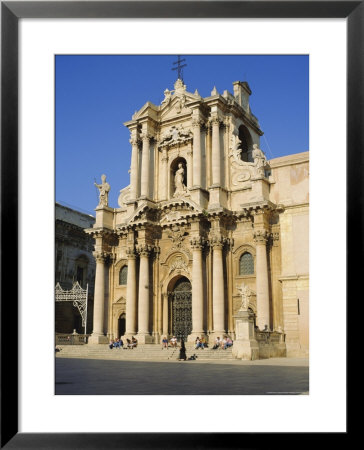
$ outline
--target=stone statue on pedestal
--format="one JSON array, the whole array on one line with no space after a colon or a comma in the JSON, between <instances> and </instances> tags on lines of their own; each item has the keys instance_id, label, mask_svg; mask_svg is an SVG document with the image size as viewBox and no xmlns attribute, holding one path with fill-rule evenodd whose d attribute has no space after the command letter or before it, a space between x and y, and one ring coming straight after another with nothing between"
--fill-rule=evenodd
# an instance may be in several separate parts
<instances>
[{"instance_id":1,"label":"stone statue on pedestal","mask_svg":"<svg viewBox=\"0 0 364 450\"><path fill-rule=\"evenodd\" d=\"M97 206L108 206L108 195L110 190L110 186L106 181L106 175L103 174L101 177L102 183L100 184L94 183L95 185L99 190L99 205Z\"/></svg>"},{"instance_id":2,"label":"stone statue on pedestal","mask_svg":"<svg viewBox=\"0 0 364 450\"><path fill-rule=\"evenodd\" d=\"M260 149L259 148L257 144L253 144L253 147L252 156L254 160L254 164L259 174L260 175L264 176L264 168L267 163L267 161L264 152Z\"/></svg>"},{"instance_id":3,"label":"stone statue on pedestal","mask_svg":"<svg viewBox=\"0 0 364 450\"><path fill-rule=\"evenodd\" d=\"M252 290L246 285L243 283L239 288L237 285L237 289L241 295L242 301L239 311L247 311L250 305L250 298L253 294Z\"/></svg>"}]
</instances>

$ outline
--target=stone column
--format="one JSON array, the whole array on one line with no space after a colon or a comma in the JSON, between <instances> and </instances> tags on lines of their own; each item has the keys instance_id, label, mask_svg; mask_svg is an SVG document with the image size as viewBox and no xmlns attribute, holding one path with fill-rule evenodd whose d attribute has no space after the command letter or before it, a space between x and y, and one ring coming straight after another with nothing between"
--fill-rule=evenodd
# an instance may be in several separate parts
<instances>
[{"instance_id":1,"label":"stone column","mask_svg":"<svg viewBox=\"0 0 364 450\"><path fill-rule=\"evenodd\" d=\"M188 341L194 342L197 336L201 336L203 332L203 303L204 299L203 284L202 252L203 244L203 239L200 237L191 240L191 244L193 257L192 278L192 333L188 336Z\"/></svg>"},{"instance_id":2,"label":"stone column","mask_svg":"<svg viewBox=\"0 0 364 450\"><path fill-rule=\"evenodd\" d=\"M256 324L260 330L263 330L266 325L270 326L269 307L269 288L268 275L267 252L267 246L268 232L265 230L256 230L254 233L254 240L256 244L256 291L257 315Z\"/></svg>"},{"instance_id":3,"label":"stone column","mask_svg":"<svg viewBox=\"0 0 364 450\"><path fill-rule=\"evenodd\" d=\"M220 120L217 116L213 116L211 122L212 120L212 186L221 186L221 163L220 140Z\"/></svg>"},{"instance_id":4,"label":"stone column","mask_svg":"<svg viewBox=\"0 0 364 450\"><path fill-rule=\"evenodd\" d=\"M129 142L131 143L132 147L131 163L130 186L130 199L135 201L138 195L138 155L139 151L138 146L138 140L135 134L133 134L133 135Z\"/></svg>"},{"instance_id":5,"label":"stone column","mask_svg":"<svg viewBox=\"0 0 364 450\"><path fill-rule=\"evenodd\" d=\"M149 196L149 185L150 163L150 136L145 133L142 136L142 140L143 144L142 149L142 156L141 179L141 196L148 198Z\"/></svg>"},{"instance_id":6,"label":"stone column","mask_svg":"<svg viewBox=\"0 0 364 450\"><path fill-rule=\"evenodd\" d=\"M104 315L105 293L105 254L101 252L93 252L96 262L95 284L94 293L94 303L93 326L93 330L92 334L89 339L89 344L107 343L107 338L104 334Z\"/></svg>"},{"instance_id":7,"label":"stone column","mask_svg":"<svg viewBox=\"0 0 364 450\"><path fill-rule=\"evenodd\" d=\"M149 334L149 314L150 310L149 305L149 255L150 251L149 246L146 245L139 248L140 260L139 283L139 294L138 317L138 341L141 343L145 343Z\"/></svg>"},{"instance_id":8,"label":"stone column","mask_svg":"<svg viewBox=\"0 0 364 450\"><path fill-rule=\"evenodd\" d=\"M192 183L194 187L201 187L201 171L202 165L201 150L201 136L200 132L201 128L201 121L197 118L192 122L193 130L193 179Z\"/></svg>"},{"instance_id":9,"label":"stone column","mask_svg":"<svg viewBox=\"0 0 364 450\"><path fill-rule=\"evenodd\" d=\"M193 165L193 155L192 148L190 147L187 152L188 159L187 162L188 171L187 172L187 188L188 190L193 187L192 186L193 180L192 182L193 174L193 169L192 171Z\"/></svg>"},{"instance_id":10,"label":"stone column","mask_svg":"<svg viewBox=\"0 0 364 450\"><path fill-rule=\"evenodd\" d=\"M168 293L164 293L163 295L162 293L163 299L163 332L163 336L168 336Z\"/></svg>"},{"instance_id":11,"label":"stone column","mask_svg":"<svg viewBox=\"0 0 364 450\"><path fill-rule=\"evenodd\" d=\"M225 334L225 325L224 314L225 310L224 305L224 283L223 260L222 252L223 248L223 238L219 237L217 238L213 238L211 244L213 248L213 287L212 285L213 293L213 337L215 338L218 336L222 337L223 334Z\"/></svg>"},{"instance_id":12,"label":"stone column","mask_svg":"<svg viewBox=\"0 0 364 450\"><path fill-rule=\"evenodd\" d=\"M136 256L133 250L129 249L127 253L128 259L128 267L127 280L126 303L126 329L125 334L128 338L136 333L136 310L137 306L136 289Z\"/></svg>"},{"instance_id":13,"label":"stone column","mask_svg":"<svg viewBox=\"0 0 364 450\"><path fill-rule=\"evenodd\" d=\"M167 148L163 146L162 155L162 160L161 158L162 164L162 173L160 174L160 178L159 182L161 187L161 200L167 200L168 198L168 163Z\"/></svg>"}]
</instances>

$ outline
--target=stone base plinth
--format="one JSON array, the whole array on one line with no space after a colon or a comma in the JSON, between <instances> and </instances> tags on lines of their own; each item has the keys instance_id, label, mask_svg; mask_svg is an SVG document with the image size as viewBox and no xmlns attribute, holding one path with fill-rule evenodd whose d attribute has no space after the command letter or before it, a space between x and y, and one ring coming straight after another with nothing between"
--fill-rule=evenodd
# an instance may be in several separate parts
<instances>
[{"instance_id":1,"label":"stone base plinth","mask_svg":"<svg viewBox=\"0 0 364 450\"><path fill-rule=\"evenodd\" d=\"M138 341L138 343L143 344L150 344L155 343L154 337L149 334L140 333L142 334L138 334L135 336Z\"/></svg>"},{"instance_id":2,"label":"stone base plinth","mask_svg":"<svg viewBox=\"0 0 364 450\"><path fill-rule=\"evenodd\" d=\"M233 344L232 351L233 356L238 359L249 360L254 360L259 359L259 347L257 341L252 339L250 340L235 340Z\"/></svg>"},{"instance_id":3,"label":"stone base plinth","mask_svg":"<svg viewBox=\"0 0 364 450\"><path fill-rule=\"evenodd\" d=\"M109 341L107 336L101 335L92 334L89 338L88 340L88 344L107 344Z\"/></svg>"},{"instance_id":4,"label":"stone base plinth","mask_svg":"<svg viewBox=\"0 0 364 450\"><path fill-rule=\"evenodd\" d=\"M232 352L233 356L239 359L243 359L250 360L259 359L259 347L258 343L255 338L254 321L254 314L249 310L239 310L235 316L234 314L235 324L235 331L236 337L234 341Z\"/></svg>"}]
</instances>

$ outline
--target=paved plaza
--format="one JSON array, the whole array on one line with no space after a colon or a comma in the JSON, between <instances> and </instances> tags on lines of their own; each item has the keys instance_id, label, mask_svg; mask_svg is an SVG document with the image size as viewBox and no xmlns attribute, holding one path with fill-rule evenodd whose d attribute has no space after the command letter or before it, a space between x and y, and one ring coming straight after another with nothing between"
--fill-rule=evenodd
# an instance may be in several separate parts
<instances>
[{"instance_id":1,"label":"paved plaza","mask_svg":"<svg viewBox=\"0 0 364 450\"><path fill-rule=\"evenodd\" d=\"M183 361L154 362L134 361L123 361L65 358L57 358L55 362L56 374L55 393L59 395L205 395L293 395L308 394L309 388L309 368L307 359L299 359L277 358L253 361L243 361L239 360L215 362Z\"/></svg>"}]
</instances>

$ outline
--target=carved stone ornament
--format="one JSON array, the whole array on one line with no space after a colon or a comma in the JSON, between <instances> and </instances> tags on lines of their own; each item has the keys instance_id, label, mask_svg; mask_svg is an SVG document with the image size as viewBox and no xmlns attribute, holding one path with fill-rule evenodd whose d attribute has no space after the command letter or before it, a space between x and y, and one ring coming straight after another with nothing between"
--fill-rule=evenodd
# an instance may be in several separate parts
<instances>
[{"instance_id":1,"label":"carved stone ornament","mask_svg":"<svg viewBox=\"0 0 364 450\"><path fill-rule=\"evenodd\" d=\"M188 142L192 141L193 135L190 130L184 130L184 129L181 123L179 126L173 126L165 133L161 137L159 147L162 148L166 146L170 147L178 145L185 144Z\"/></svg>"},{"instance_id":2,"label":"carved stone ornament","mask_svg":"<svg viewBox=\"0 0 364 450\"><path fill-rule=\"evenodd\" d=\"M230 143L230 149L229 156L231 160L232 172L232 184L239 187L239 184L249 180L252 178L265 178L265 167L268 165L267 160L262 150L258 148L257 144L253 144L253 148L252 155L255 162L246 162L241 159L241 155L242 149L240 148L241 144L236 128L231 132Z\"/></svg>"},{"instance_id":3,"label":"carved stone ornament","mask_svg":"<svg viewBox=\"0 0 364 450\"><path fill-rule=\"evenodd\" d=\"M170 266L169 275L174 271L178 271L176 272L179 273L182 271L184 271L188 273L188 267L186 263L183 259L183 258L179 256L174 259Z\"/></svg>"},{"instance_id":4,"label":"carved stone ornament","mask_svg":"<svg viewBox=\"0 0 364 450\"><path fill-rule=\"evenodd\" d=\"M174 248L179 249L182 245L183 241L188 233L184 230L179 227L174 225L171 230L172 231L168 234L168 238L172 240L172 248Z\"/></svg>"},{"instance_id":5,"label":"carved stone ornament","mask_svg":"<svg viewBox=\"0 0 364 450\"><path fill-rule=\"evenodd\" d=\"M126 201L127 203L130 199L130 186L127 186L127 187L121 190L118 198L118 204L120 207L121 208L125 207Z\"/></svg>"},{"instance_id":6,"label":"carved stone ornament","mask_svg":"<svg viewBox=\"0 0 364 450\"><path fill-rule=\"evenodd\" d=\"M255 243L264 244L266 243L269 237L269 233L265 230L256 230L255 232L254 230L253 236Z\"/></svg>"}]
</instances>

